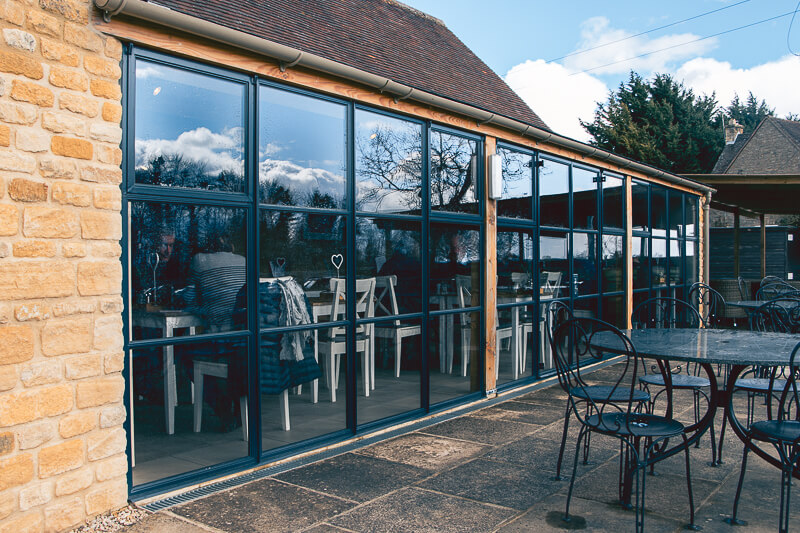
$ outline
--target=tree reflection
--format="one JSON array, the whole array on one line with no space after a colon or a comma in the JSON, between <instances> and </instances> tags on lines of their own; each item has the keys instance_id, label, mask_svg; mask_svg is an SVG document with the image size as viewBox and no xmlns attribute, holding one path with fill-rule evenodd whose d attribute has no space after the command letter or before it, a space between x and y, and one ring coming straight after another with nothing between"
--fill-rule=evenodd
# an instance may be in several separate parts
<instances>
[{"instance_id":1,"label":"tree reflection","mask_svg":"<svg viewBox=\"0 0 800 533\"><path fill-rule=\"evenodd\" d=\"M243 173L227 170L211 171L206 161L188 158L180 153L166 153L155 157L135 169L135 183L165 186L222 191L239 192L243 191Z\"/></svg>"},{"instance_id":2,"label":"tree reflection","mask_svg":"<svg viewBox=\"0 0 800 533\"><path fill-rule=\"evenodd\" d=\"M474 166L477 162L475 157L476 145L474 141L461 137L434 131L431 136L431 168L430 179L432 208L447 211L460 211L477 212L477 207L475 193L475 170Z\"/></svg>"}]
</instances>

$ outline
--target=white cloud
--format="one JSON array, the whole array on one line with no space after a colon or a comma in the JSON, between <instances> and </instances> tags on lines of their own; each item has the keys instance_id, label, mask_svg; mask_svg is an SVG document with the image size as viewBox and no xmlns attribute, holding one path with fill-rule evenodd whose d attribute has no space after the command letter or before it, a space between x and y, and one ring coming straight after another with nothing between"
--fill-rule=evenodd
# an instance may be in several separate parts
<instances>
[{"instance_id":1,"label":"white cloud","mask_svg":"<svg viewBox=\"0 0 800 533\"><path fill-rule=\"evenodd\" d=\"M782 58L746 69L733 68L731 64L711 58L696 58L686 62L675 72L676 79L683 80L685 85L693 89L696 94L710 94L715 91L717 100L722 106L728 106L736 93L743 102L751 91L759 100L763 99L771 107L775 108L777 116L782 117L789 113L800 113L800 57L788 55Z\"/></svg>"},{"instance_id":2,"label":"white cloud","mask_svg":"<svg viewBox=\"0 0 800 533\"><path fill-rule=\"evenodd\" d=\"M634 33L611 27L609 19L602 17L594 17L584 21L581 25L581 40L576 47L576 51L584 50L588 51L567 57L563 60L563 65L575 71L593 69L592 73L597 75L626 73L633 70L645 76L655 72L665 72L670 70L670 66L692 57L696 57L713 49L716 45L716 38L693 42L700 37L690 33L666 35L651 39L645 35L631 37ZM649 54L642 57L624 61L643 54Z\"/></svg>"},{"instance_id":3,"label":"white cloud","mask_svg":"<svg viewBox=\"0 0 800 533\"><path fill-rule=\"evenodd\" d=\"M228 129L216 134L203 126L194 130L183 132L175 139L136 139L135 145L136 157L136 166L141 167L159 156L174 155L181 155L185 160L205 163L208 174L215 174L221 171L229 171L239 173L243 172L243 133L242 128L234 128Z\"/></svg>"},{"instance_id":4,"label":"white cloud","mask_svg":"<svg viewBox=\"0 0 800 533\"><path fill-rule=\"evenodd\" d=\"M345 179L343 175L339 175L324 169L304 167L290 161L266 159L259 163L259 178L261 183L270 182L278 183L292 190L295 195L299 193L308 193L318 190L324 194L329 194L337 199L343 197Z\"/></svg>"},{"instance_id":5,"label":"white cloud","mask_svg":"<svg viewBox=\"0 0 800 533\"><path fill-rule=\"evenodd\" d=\"M540 59L535 61L529 60L512 68L505 76L505 80L542 119L554 132L585 142L590 138L580 125L579 118L591 122L598 101L605 101L608 96L608 87L600 80L586 73L572 76L573 71L557 63L548 63Z\"/></svg>"}]
</instances>

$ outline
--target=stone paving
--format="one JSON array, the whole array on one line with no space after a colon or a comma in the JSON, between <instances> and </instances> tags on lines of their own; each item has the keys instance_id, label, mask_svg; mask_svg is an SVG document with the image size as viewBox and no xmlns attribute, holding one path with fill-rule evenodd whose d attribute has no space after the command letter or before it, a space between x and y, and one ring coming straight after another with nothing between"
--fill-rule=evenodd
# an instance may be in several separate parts
<instances>
[{"instance_id":1,"label":"stone paving","mask_svg":"<svg viewBox=\"0 0 800 533\"><path fill-rule=\"evenodd\" d=\"M130 533L261 532L281 531L330 532L520 532L577 529L588 531L634 531L634 514L617 504L618 448L617 440L593 436L588 466L579 463L571 511L575 518L567 525L562 518L569 481L554 481L566 397L557 386L539 390L394 438L157 512L125 530ZM748 522L748 527L732 527L722 520L730 514L738 477L742 445L728 430L723 465L710 467L711 454L708 436L704 436L698 448L691 448L692 477L698 524L707 532L777 531L780 472L751 453L739 516ZM647 477L645 530L649 532L675 532L684 529L689 513L682 453L656 465L656 475ZM577 423L573 420L565 462L567 475L571 472ZM793 492L792 519L800 530L800 502ZM693 416L688 409L680 418Z\"/></svg>"}]
</instances>

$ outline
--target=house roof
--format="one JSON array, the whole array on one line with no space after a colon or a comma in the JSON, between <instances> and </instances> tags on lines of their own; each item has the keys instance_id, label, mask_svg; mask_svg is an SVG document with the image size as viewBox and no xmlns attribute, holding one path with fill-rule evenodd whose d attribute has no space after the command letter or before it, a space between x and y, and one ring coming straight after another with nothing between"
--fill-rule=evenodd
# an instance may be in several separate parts
<instances>
[{"instance_id":1,"label":"house roof","mask_svg":"<svg viewBox=\"0 0 800 533\"><path fill-rule=\"evenodd\" d=\"M765 117L750 135L738 135L733 144L726 145L712 170L712 174L768 175L800 174L800 122L771 117Z\"/></svg>"},{"instance_id":2,"label":"house roof","mask_svg":"<svg viewBox=\"0 0 800 533\"><path fill-rule=\"evenodd\" d=\"M178 12L351 66L445 98L466 104L544 129L550 129L513 90L439 20L394 0L212 0L201 2L190 0L158 0L158 4Z\"/></svg>"}]
</instances>

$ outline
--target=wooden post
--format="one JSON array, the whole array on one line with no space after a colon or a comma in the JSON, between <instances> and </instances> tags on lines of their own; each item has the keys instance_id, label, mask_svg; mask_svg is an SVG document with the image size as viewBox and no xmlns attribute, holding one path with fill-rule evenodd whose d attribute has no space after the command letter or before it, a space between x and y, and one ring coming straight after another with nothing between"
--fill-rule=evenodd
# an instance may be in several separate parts
<instances>
[{"instance_id":1,"label":"wooden post","mask_svg":"<svg viewBox=\"0 0 800 533\"><path fill-rule=\"evenodd\" d=\"M624 181L626 214L625 226L624 248L626 252L625 285L625 303L623 307L625 314L624 324L629 330L632 326L631 323L631 315L633 308L633 264L632 255L633 251L632 232L633 219L632 214L633 209L632 202L632 177L626 176ZM643 207L647 210L647 205Z\"/></svg>"},{"instance_id":2,"label":"wooden post","mask_svg":"<svg viewBox=\"0 0 800 533\"><path fill-rule=\"evenodd\" d=\"M733 253L734 271L733 275L737 279L740 275L740 216L739 209L737 206L734 210L734 234Z\"/></svg>"},{"instance_id":3,"label":"wooden post","mask_svg":"<svg viewBox=\"0 0 800 533\"><path fill-rule=\"evenodd\" d=\"M483 351L485 355L484 376L485 376L484 385L487 396L495 396L497 387L495 375L496 326L497 284L497 263L496 258L497 246L496 201L489 199L488 190L488 180L489 156L495 154L496 148L496 138L486 136L485 141L485 160L483 177L483 200L485 204L484 232L485 236L484 258L485 262L485 290L483 298L483 305L485 317L485 343ZM478 345L477 338L474 345Z\"/></svg>"},{"instance_id":4,"label":"wooden post","mask_svg":"<svg viewBox=\"0 0 800 533\"><path fill-rule=\"evenodd\" d=\"M700 224L702 232L698 234L702 236L702 241L700 248L702 251L702 277L700 281L710 285L710 229L711 219L710 214L711 194L706 192L705 202L703 206L703 217Z\"/></svg>"},{"instance_id":5,"label":"wooden post","mask_svg":"<svg viewBox=\"0 0 800 533\"><path fill-rule=\"evenodd\" d=\"M766 275L766 233L765 216L763 213L759 215L760 223L760 263L761 267L760 272L762 280Z\"/></svg>"}]
</instances>

